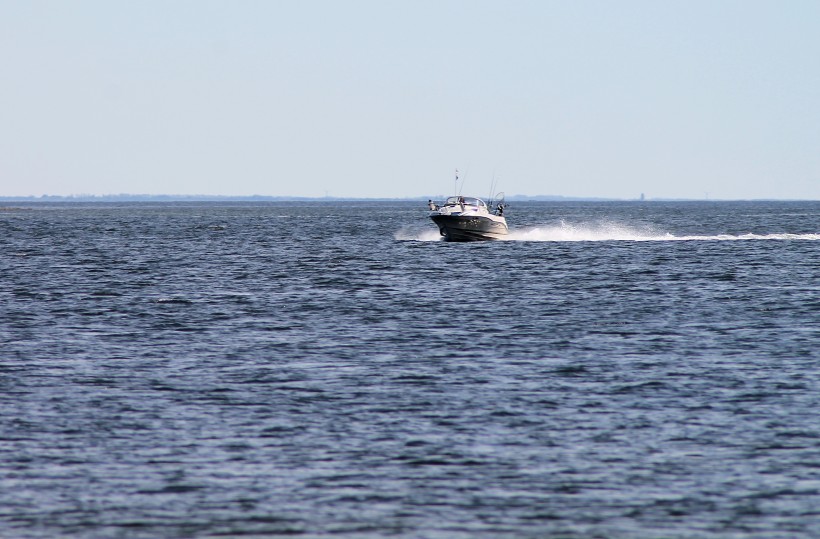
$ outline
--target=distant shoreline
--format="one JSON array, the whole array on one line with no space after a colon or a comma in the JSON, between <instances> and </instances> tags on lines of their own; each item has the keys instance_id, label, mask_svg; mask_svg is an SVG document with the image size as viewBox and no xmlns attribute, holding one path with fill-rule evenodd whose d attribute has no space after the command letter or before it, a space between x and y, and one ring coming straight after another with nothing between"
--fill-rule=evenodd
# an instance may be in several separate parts
<instances>
[{"instance_id":1,"label":"distant shoreline","mask_svg":"<svg viewBox=\"0 0 820 539\"><path fill-rule=\"evenodd\" d=\"M31 196L0 196L0 203L69 202L85 203L90 202L412 202L444 199L447 195L438 195L411 197L324 197L270 196L257 195L245 196L215 195L158 195L136 194L121 194L117 195L79 195L61 196L53 195ZM514 195L506 197L506 201L523 202L642 202L646 203L657 202L815 202L817 199L703 199L681 198L634 198L630 199L595 197L573 197L550 195Z\"/></svg>"},{"instance_id":2,"label":"distant shoreline","mask_svg":"<svg viewBox=\"0 0 820 539\"><path fill-rule=\"evenodd\" d=\"M75 195L63 196L53 195L31 196L0 196L0 202L154 202L293 202L355 202L382 201L389 202L441 200L450 195L435 195L411 197L311 197L289 196L267 196L259 195L243 196L221 195L158 195L136 194L121 194L117 195ZM626 199L582 197L538 196L515 195L506 199L517 201L617 201Z\"/></svg>"}]
</instances>

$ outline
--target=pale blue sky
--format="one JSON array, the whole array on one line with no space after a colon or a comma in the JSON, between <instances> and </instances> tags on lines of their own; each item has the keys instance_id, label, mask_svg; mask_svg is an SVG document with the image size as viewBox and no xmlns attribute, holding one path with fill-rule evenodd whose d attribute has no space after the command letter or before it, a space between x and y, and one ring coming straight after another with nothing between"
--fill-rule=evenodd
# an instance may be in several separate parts
<instances>
[{"instance_id":1,"label":"pale blue sky","mask_svg":"<svg viewBox=\"0 0 820 539\"><path fill-rule=\"evenodd\" d=\"M455 167L466 176L465 192L486 196L493 174L506 194L636 198L643 192L649 198L820 198L820 2L813 0L763 1L422 1L201 1L66 1L0 0L0 196L121 193L397 197L449 193Z\"/></svg>"}]
</instances>

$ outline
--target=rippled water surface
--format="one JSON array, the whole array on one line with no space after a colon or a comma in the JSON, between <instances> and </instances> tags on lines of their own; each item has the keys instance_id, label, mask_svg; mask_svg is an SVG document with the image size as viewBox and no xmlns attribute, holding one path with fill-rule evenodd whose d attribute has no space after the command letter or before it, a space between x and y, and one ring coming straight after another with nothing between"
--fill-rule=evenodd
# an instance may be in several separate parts
<instances>
[{"instance_id":1,"label":"rippled water surface","mask_svg":"<svg viewBox=\"0 0 820 539\"><path fill-rule=\"evenodd\" d=\"M511 241L470 244L443 243L421 203L33 204L0 210L0 537L322 537L815 538L820 530L820 203L651 203L518 203L508 207Z\"/></svg>"}]
</instances>

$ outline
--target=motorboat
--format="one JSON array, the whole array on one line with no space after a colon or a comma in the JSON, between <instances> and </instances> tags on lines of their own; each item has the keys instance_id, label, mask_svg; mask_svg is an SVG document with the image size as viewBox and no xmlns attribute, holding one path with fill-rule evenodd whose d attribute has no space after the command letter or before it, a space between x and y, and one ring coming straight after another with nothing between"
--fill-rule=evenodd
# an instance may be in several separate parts
<instances>
[{"instance_id":1,"label":"motorboat","mask_svg":"<svg viewBox=\"0 0 820 539\"><path fill-rule=\"evenodd\" d=\"M429 200L430 217L437 225L445 241L479 241L503 239L509 232L504 214L505 205L502 194L500 199L488 205L484 200L475 197L453 196L447 198L444 204L440 206ZM490 211L490 206L494 206L494 210Z\"/></svg>"}]
</instances>

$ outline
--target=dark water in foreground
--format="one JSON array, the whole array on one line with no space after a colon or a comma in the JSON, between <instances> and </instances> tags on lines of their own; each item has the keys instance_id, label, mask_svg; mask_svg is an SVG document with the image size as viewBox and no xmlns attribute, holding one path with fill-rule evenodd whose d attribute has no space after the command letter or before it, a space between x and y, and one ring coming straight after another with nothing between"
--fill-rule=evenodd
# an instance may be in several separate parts
<instances>
[{"instance_id":1,"label":"dark water in foreground","mask_svg":"<svg viewBox=\"0 0 820 539\"><path fill-rule=\"evenodd\" d=\"M36 205L0 211L0 537L327 537L796 538L820 535L820 203L606 203L514 204L507 210L514 241L474 244L439 243L421 204L145 204L118 205Z\"/></svg>"}]
</instances>

